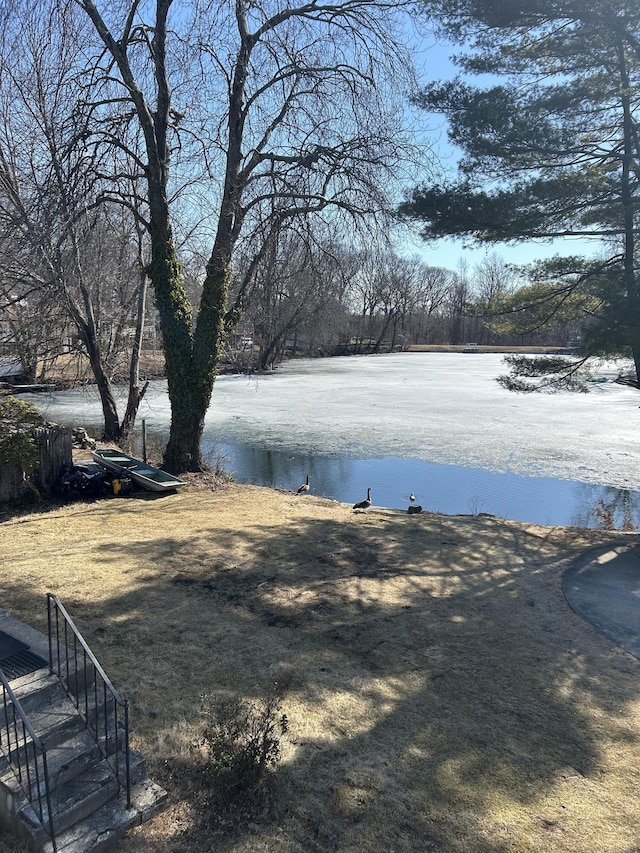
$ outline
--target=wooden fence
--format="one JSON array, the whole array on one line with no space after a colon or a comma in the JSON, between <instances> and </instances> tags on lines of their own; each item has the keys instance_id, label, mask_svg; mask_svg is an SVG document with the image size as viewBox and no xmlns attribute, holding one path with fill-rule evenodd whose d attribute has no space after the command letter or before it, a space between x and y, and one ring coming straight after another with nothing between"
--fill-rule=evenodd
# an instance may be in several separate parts
<instances>
[{"instance_id":1,"label":"wooden fence","mask_svg":"<svg viewBox=\"0 0 640 853\"><path fill-rule=\"evenodd\" d=\"M72 464L72 430L68 427L53 426L44 428L35 428L31 433L38 449L39 459L38 466L31 475L26 475L22 468L16 465L0 467L0 503L7 503L21 501L30 494L44 496L50 495L59 478L63 466Z\"/></svg>"}]
</instances>

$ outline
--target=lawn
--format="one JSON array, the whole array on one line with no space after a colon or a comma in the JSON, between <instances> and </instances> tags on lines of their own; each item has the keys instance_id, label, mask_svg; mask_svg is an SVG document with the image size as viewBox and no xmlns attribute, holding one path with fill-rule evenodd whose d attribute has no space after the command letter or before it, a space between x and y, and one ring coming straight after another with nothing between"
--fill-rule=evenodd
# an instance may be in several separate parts
<instances>
[{"instance_id":1,"label":"lawn","mask_svg":"<svg viewBox=\"0 0 640 853\"><path fill-rule=\"evenodd\" d=\"M170 792L166 809L117 845L116 853L294 851L480 853L634 853L640 837L640 662L600 635L570 609L561 591L562 573L580 553L598 544L636 540L635 535L526 525L490 517L415 515L372 509L362 514L330 501L254 487L229 485L214 491L193 488L173 496L116 498L4 518L0 526L0 606L41 630L46 626L45 592L57 593L117 687L132 703L133 745L145 755L151 777ZM211 699L231 695L258 702L275 680L286 685L282 703L289 725L270 793L256 809L240 802L231 811L207 806L195 757ZM0 849L13 853L21 848L0 833Z\"/></svg>"}]
</instances>

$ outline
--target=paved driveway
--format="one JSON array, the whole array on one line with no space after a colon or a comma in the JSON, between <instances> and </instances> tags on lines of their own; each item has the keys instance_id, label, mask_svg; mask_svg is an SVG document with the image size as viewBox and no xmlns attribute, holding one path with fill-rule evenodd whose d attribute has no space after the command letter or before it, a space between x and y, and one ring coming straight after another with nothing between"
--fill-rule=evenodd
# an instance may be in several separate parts
<instances>
[{"instance_id":1,"label":"paved driveway","mask_svg":"<svg viewBox=\"0 0 640 853\"><path fill-rule=\"evenodd\" d=\"M621 545L614 548L608 547L593 549L578 558L565 574L563 580L564 593L571 607L597 630L634 656L640 658L640 545Z\"/></svg>"}]
</instances>

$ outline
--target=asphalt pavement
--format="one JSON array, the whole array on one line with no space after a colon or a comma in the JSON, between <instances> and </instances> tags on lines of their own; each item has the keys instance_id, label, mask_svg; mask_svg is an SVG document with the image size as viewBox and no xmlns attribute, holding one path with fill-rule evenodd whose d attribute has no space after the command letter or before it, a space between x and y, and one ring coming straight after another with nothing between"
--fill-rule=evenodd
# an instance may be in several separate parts
<instances>
[{"instance_id":1,"label":"asphalt pavement","mask_svg":"<svg viewBox=\"0 0 640 853\"><path fill-rule=\"evenodd\" d=\"M577 559L564 575L563 582L564 593L572 609L592 625L596 630L633 655L640 658L640 545L621 545L614 547L602 547L590 550Z\"/></svg>"}]
</instances>

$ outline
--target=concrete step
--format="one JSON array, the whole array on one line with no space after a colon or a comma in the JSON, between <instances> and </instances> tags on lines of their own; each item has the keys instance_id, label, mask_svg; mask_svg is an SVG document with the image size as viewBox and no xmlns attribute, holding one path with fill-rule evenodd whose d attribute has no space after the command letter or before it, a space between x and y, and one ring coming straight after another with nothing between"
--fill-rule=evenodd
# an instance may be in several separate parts
<instances>
[{"instance_id":1,"label":"concrete step","mask_svg":"<svg viewBox=\"0 0 640 853\"><path fill-rule=\"evenodd\" d=\"M86 819L107 803L116 798L120 791L120 787L110 767L103 760L96 763L74 778L53 791L51 799L54 827L58 835Z\"/></svg>"},{"instance_id":2,"label":"concrete step","mask_svg":"<svg viewBox=\"0 0 640 853\"><path fill-rule=\"evenodd\" d=\"M62 660L56 672L50 675L48 666L10 681L11 688L25 709L29 710L47 700L47 693L54 693L60 691L66 694L68 690L81 698L86 691L90 697L95 695L95 680L96 672L95 668L88 658L81 657L77 660L72 656L69 661Z\"/></svg>"},{"instance_id":3,"label":"concrete step","mask_svg":"<svg viewBox=\"0 0 640 853\"><path fill-rule=\"evenodd\" d=\"M81 763L72 762L60 770L61 774L74 772L72 776L56 785L51 784L51 807L56 837L77 827L70 837L84 833L79 824L93 820L92 815L110 802L118 800L125 804L126 792L116 778L114 771L106 759L94 755L93 761L83 768ZM14 812L16 820L31 839L34 847L38 849L48 841L47 829L48 815L44 781L39 786L43 811L42 820L35 813L36 803L32 806L26 797L12 768L7 766L0 776L0 789L11 795L15 803ZM141 814L139 822L157 810L167 794L147 778L144 758L138 753L130 749L130 772L133 807ZM120 819L113 818L116 828L121 829ZM34 786L32 794L37 797L37 790ZM64 745L60 750L61 755L64 751ZM121 772L124 779L124 765ZM87 749L86 742L81 748Z\"/></svg>"},{"instance_id":4,"label":"concrete step","mask_svg":"<svg viewBox=\"0 0 640 853\"><path fill-rule=\"evenodd\" d=\"M86 770L102 758L98 747L89 734L84 729L51 749L47 750L47 762L49 781L52 789L64 784ZM9 779L3 777L6 772L15 774L15 770L11 768L4 755L0 765L0 783L9 785ZM39 792L44 795L45 786L43 778L40 778ZM22 750L20 754L21 759L25 756ZM33 762L33 756L30 751L29 757ZM35 794L35 782L33 789Z\"/></svg>"},{"instance_id":5,"label":"concrete step","mask_svg":"<svg viewBox=\"0 0 640 853\"><path fill-rule=\"evenodd\" d=\"M56 728L49 732L47 744L55 743L55 746L47 746L47 763L50 786L54 788L72 779L104 758L105 737L99 737L99 745L85 726L70 702L66 705L62 704L46 718L49 723L55 718ZM108 738L106 757L111 768L123 780L126 774L124 746L125 738L124 731L120 731L118 740L120 751L116 757L113 750L115 738ZM144 758L130 748L130 776L132 783L142 778L146 773ZM32 759L31 739L27 737L25 746L21 736L17 752L22 763L26 752ZM9 766L6 754L0 754L0 779ZM11 744L14 767L16 763L15 744ZM62 706L64 713L59 710Z\"/></svg>"},{"instance_id":6,"label":"concrete step","mask_svg":"<svg viewBox=\"0 0 640 853\"><path fill-rule=\"evenodd\" d=\"M50 676L47 668L11 681L11 686L27 715L32 728L46 746L52 814L58 853L98 853L112 844L133 826L146 820L159 809L167 794L147 777L144 758L130 749L131 807L126 808L126 793L115 775L116 765L121 780L126 779L125 756L120 752L114 754L116 743L124 746L124 714L118 714L118 731L111 716L106 722L102 704L103 696L90 689L87 701L83 698L80 710L89 719L87 724L55 676ZM24 793L12 767L7 760L7 732L3 727L6 712L0 701L0 807L5 825L7 820L17 833L30 839L30 847L40 853L52 853L53 849L48 833L48 818L44 778L32 775L30 785L36 808L43 808L41 821ZM26 753L32 759L32 746L18 718L18 745L10 725L14 763L17 752L22 762ZM71 674L70 683L91 684L91 674ZM97 727L99 748L90 729ZM26 784L25 766L23 762L23 783ZM42 796L40 807L37 801L38 790ZM98 709L93 706L97 697Z\"/></svg>"},{"instance_id":7,"label":"concrete step","mask_svg":"<svg viewBox=\"0 0 640 853\"><path fill-rule=\"evenodd\" d=\"M54 694L48 703L39 705L31 710L28 714L29 721L35 733L45 745L48 750L63 743L86 728L83 721L66 695ZM21 719L17 718L16 723L17 729L18 745L15 741L16 733L11 725L9 733L9 740L7 744L7 732L4 727L0 736L0 745L5 752L11 751L12 755L18 750L21 760L24 760L25 750L31 751L31 738L23 731Z\"/></svg>"},{"instance_id":8,"label":"concrete step","mask_svg":"<svg viewBox=\"0 0 640 853\"><path fill-rule=\"evenodd\" d=\"M120 795L104 805L89 817L67 830L56 834L57 853L100 853L121 838L131 828L149 819L165 802L167 793L149 779L144 779L132 788L131 799L131 807L127 810L124 795ZM37 848L42 853L54 853L51 841L45 841Z\"/></svg>"},{"instance_id":9,"label":"concrete step","mask_svg":"<svg viewBox=\"0 0 640 853\"><path fill-rule=\"evenodd\" d=\"M99 748L87 730L83 729L52 749L47 749L47 759L49 779L52 788L59 787L82 773L101 759Z\"/></svg>"},{"instance_id":10,"label":"concrete step","mask_svg":"<svg viewBox=\"0 0 640 853\"><path fill-rule=\"evenodd\" d=\"M89 768L69 782L51 792L51 807L56 835L60 834L91 816L98 809L115 798L119 792L119 786L112 772L103 761ZM24 824L29 825L34 822L33 809L25 798L17 815L19 820ZM44 813L41 823L46 826L49 821L49 814L45 804ZM36 817L35 824L40 822Z\"/></svg>"},{"instance_id":11,"label":"concrete step","mask_svg":"<svg viewBox=\"0 0 640 853\"><path fill-rule=\"evenodd\" d=\"M95 734L102 750L109 754L115 751L116 739L114 709L113 701L107 696L107 720L105 724L105 714L104 695L92 693L82 698L77 709L74 701L68 697L65 691L55 676L48 676L45 671L40 671L37 677L25 676L14 692L36 732L45 743L48 749L60 740L57 730L60 725L64 727L65 707L69 717L68 725L73 727L71 720L77 721L79 715L84 721L83 726ZM117 727L117 745L121 748L124 742L124 710L118 706ZM0 701L0 746L6 745L5 708ZM22 726L16 713L19 741L22 741ZM9 702L7 708L11 729L13 721L13 712ZM11 733L11 747L15 746L15 735ZM63 729L62 738L66 737Z\"/></svg>"},{"instance_id":12,"label":"concrete step","mask_svg":"<svg viewBox=\"0 0 640 853\"><path fill-rule=\"evenodd\" d=\"M56 676L50 675L48 668L43 668L9 682L11 688L27 714L36 708L45 704L55 695L62 695L64 692ZM4 708L0 706L0 719L4 722Z\"/></svg>"}]
</instances>

